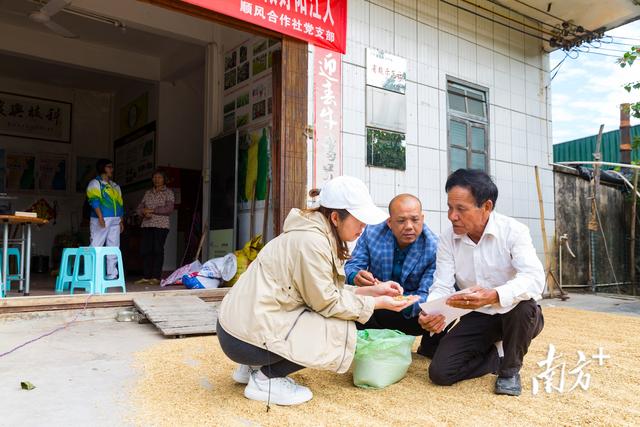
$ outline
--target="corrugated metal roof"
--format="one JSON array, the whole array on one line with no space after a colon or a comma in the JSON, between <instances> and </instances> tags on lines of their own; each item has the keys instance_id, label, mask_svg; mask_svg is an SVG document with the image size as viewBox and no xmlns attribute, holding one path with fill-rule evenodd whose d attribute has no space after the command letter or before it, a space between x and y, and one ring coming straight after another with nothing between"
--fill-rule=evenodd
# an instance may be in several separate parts
<instances>
[{"instance_id":1,"label":"corrugated metal roof","mask_svg":"<svg viewBox=\"0 0 640 427\"><path fill-rule=\"evenodd\" d=\"M597 135L586 137L553 145L553 162L578 161L593 161L593 152L595 152ZM619 149L620 141L620 130L616 130L603 133L602 138L601 150L602 154L602 161L609 162L620 162L620 153ZM633 138L640 135L640 125L631 126L631 138L633 143ZM632 160L640 160L640 149L635 149L632 154Z\"/></svg>"}]
</instances>

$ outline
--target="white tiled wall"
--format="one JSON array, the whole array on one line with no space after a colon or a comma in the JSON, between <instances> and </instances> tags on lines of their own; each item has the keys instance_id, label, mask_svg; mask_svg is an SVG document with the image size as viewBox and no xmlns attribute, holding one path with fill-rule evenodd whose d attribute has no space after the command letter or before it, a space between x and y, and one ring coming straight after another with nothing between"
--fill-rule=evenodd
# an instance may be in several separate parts
<instances>
[{"instance_id":1,"label":"white tiled wall","mask_svg":"<svg viewBox=\"0 0 640 427\"><path fill-rule=\"evenodd\" d=\"M538 202L533 165L539 165L548 235L552 235L554 228L553 175L547 163L551 149L550 122L546 116L548 108L545 85L548 81L548 55L541 54L540 40L499 24L507 21L494 14L493 22L437 0L349 0L347 50L343 58L343 173L361 178L369 185L376 204L384 207L394 195L404 192L416 193L423 202L427 224L437 233L447 226L445 183L447 175L447 144L446 75L489 88L490 172L499 189L498 211L517 218L530 227L533 239L541 256L542 248ZM407 59L407 169L405 172L366 167L365 90L365 51L368 45ZM477 6L508 16L508 11L487 0L477 0ZM447 0L468 9L472 8L465 1ZM523 25L511 22L511 27L523 29ZM513 19L523 22L522 17L512 15Z\"/></svg>"}]
</instances>

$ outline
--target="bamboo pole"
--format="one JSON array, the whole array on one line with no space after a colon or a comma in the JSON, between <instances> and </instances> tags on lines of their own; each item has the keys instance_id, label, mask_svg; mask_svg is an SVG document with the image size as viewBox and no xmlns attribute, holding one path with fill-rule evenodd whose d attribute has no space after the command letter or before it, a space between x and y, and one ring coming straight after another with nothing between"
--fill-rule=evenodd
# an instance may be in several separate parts
<instances>
[{"instance_id":1,"label":"bamboo pole","mask_svg":"<svg viewBox=\"0 0 640 427\"><path fill-rule=\"evenodd\" d=\"M541 230L543 242L543 247L545 259L545 280L547 284L548 292L550 297L553 297L554 289L554 283L558 286L558 290L562 299L566 299L563 290L559 287L559 283L555 277L551 269L552 263L546 230L544 208L538 166L534 166L536 186L537 190L540 216Z\"/></svg>"},{"instance_id":2,"label":"bamboo pole","mask_svg":"<svg viewBox=\"0 0 640 427\"><path fill-rule=\"evenodd\" d=\"M252 197L250 209L250 225L249 240L252 240L254 236L255 220L256 197L256 183L254 180L252 188Z\"/></svg>"},{"instance_id":3,"label":"bamboo pole","mask_svg":"<svg viewBox=\"0 0 640 427\"><path fill-rule=\"evenodd\" d=\"M542 236L543 242L543 247L545 259L545 271L548 271L550 264L549 251L547 238L546 231L544 210L542 193L539 174L539 170L537 165L534 166L536 186L537 190L539 208L541 229ZM550 294L552 295L553 291L552 287L550 283L548 283L548 289Z\"/></svg>"},{"instance_id":4,"label":"bamboo pole","mask_svg":"<svg viewBox=\"0 0 640 427\"><path fill-rule=\"evenodd\" d=\"M589 261L589 281L592 286L592 291L596 292L595 283L596 285L595 248L595 233L599 230L597 219L597 207L598 189L600 178L601 145L604 124L601 123L596 141L596 148L593 157L596 163L594 166L594 174L592 182L591 213L588 223L588 228L590 237L589 242L589 248L590 252Z\"/></svg>"},{"instance_id":5,"label":"bamboo pole","mask_svg":"<svg viewBox=\"0 0 640 427\"><path fill-rule=\"evenodd\" d=\"M637 193L635 190L638 184L638 169L634 173L634 184L633 182L634 189L632 198L631 215L631 227L630 250L630 265L629 267L630 275L629 279L632 284L632 293L635 297L636 293L635 266L635 250L636 246L635 242L636 238L636 211Z\"/></svg>"},{"instance_id":6,"label":"bamboo pole","mask_svg":"<svg viewBox=\"0 0 640 427\"><path fill-rule=\"evenodd\" d=\"M194 261L199 259L206 236L208 229L208 225L205 221L203 224L203 231L198 245L196 254L194 258Z\"/></svg>"},{"instance_id":7,"label":"bamboo pole","mask_svg":"<svg viewBox=\"0 0 640 427\"><path fill-rule=\"evenodd\" d=\"M265 245L267 241L268 221L268 217L270 197L271 181L269 177L267 180L267 184L265 200L264 206L263 227L262 239Z\"/></svg>"}]
</instances>

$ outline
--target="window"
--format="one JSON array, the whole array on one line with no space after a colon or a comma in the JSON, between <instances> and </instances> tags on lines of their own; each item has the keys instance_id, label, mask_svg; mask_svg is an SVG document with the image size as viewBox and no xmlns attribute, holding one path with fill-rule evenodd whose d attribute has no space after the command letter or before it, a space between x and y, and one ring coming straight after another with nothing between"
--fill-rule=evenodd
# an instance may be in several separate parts
<instances>
[{"instance_id":1,"label":"window","mask_svg":"<svg viewBox=\"0 0 640 427\"><path fill-rule=\"evenodd\" d=\"M469 87L459 83L450 81L447 88L448 100L448 131L449 153L449 172L462 168L482 169L488 172L488 128L486 92L475 88Z\"/></svg>"},{"instance_id":2,"label":"window","mask_svg":"<svg viewBox=\"0 0 640 427\"><path fill-rule=\"evenodd\" d=\"M405 134L396 132L372 128L367 127L367 166L371 166L378 167L401 170L406 170L406 149Z\"/></svg>"}]
</instances>

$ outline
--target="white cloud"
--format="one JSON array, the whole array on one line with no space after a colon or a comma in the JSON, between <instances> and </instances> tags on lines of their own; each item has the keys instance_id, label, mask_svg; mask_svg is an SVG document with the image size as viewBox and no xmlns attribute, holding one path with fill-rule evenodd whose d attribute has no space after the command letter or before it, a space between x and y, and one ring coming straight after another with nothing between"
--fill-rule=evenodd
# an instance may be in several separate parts
<instances>
[{"instance_id":1,"label":"white cloud","mask_svg":"<svg viewBox=\"0 0 640 427\"><path fill-rule=\"evenodd\" d=\"M621 68L616 62L616 58L586 53L582 53L575 59L567 58L559 68L559 72L551 83L553 134L553 141L556 143L596 134L601 123L605 124L605 131L619 129L619 104L626 102L637 102L640 98L640 91L627 92L622 86L627 82L640 80L640 63L631 67ZM634 37L628 34L640 33L640 22L634 22L609 33L613 35L616 42L631 42L618 39L614 37ZM553 68L565 56L563 52L557 51L550 55ZM625 46L608 44L602 44L608 49L624 50ZM597 51L609 55L617 55L617 52ZM632 118L632 125L639 121Z\"/></svg>"}]
</instances>

